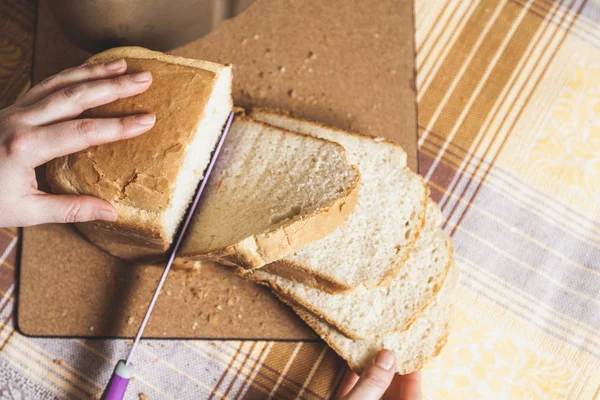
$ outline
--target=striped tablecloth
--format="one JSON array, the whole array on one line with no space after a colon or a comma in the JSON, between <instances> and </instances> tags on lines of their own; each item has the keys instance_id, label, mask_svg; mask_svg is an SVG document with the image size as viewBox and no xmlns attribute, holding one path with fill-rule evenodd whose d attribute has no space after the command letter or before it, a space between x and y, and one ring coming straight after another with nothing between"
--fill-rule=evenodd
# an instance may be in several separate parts
<instances>
[{"instance_id":1,"label":"striped tablecloth","mask_svg":"<svg viewBox=\"0 0 600 400\"><path fill-rule=\"evenodd\" d=\"M514 0L448 1L416 0L420 169L447 218L445 228L454 238L457 263L462 272L453 333L441 355L427 366L423 375L427 399L591 399L600 397L600 2L591 0ZM335 389L343 363L322 343L297 343L194 341L151 341L143 344L136 376L128 398L170 399L237 398L328 398ZM0 231L0 399L88 398L100 393L116 360L128 348L125 340L102 341L62 339L37 339L25 337L14 330L15 247L18 242L17 229ZM22 89L30 59L34 0L0 2L0 99L6 103Z\"/></svg>"}]
</instances>

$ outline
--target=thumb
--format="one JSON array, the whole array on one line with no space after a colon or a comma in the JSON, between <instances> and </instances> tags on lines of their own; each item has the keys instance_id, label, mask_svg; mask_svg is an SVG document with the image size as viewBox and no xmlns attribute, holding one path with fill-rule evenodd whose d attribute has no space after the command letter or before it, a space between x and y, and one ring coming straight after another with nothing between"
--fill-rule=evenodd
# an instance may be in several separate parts
<instances>
[{"instance_id":1,"label":"thumb","mask_svg":"<svg viewBox=\"0 0 600 400\"><path fill-rule=\"evenodd\" d=\"M48 223L64 223L83 222L95 220L115 221L118 215L116 209L108 202L92 196L76 195L54 195L42 193L31 196L26 204L23 205L25 209L21 213L22 226L27 226Z\"/></svg>"},{"instance_id":2,"label":"thumb","mask_svg":"<svg viewBox=\"0 0 600 400\"><path fill-rule=\"evenodd\" d=\"M358 381L354 387L345 398L347 400L376 400L381 398L388 388L395 374L395 354L389 350L382 350L365 370L361 375Z\"/></svg>"}]
</instances>

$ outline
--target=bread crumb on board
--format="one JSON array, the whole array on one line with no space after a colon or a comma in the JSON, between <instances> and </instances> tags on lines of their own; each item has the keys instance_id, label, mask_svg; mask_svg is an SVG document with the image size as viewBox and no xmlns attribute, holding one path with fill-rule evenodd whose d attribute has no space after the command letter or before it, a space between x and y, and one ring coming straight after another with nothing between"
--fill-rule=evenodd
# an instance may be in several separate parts
<instances>
[{"instance_id":1,"label":"bread crumb on board","mask_svg":"<svg viewBox=\"0 0 600 400\"><path fill-rule=\"evenodd\" d=\"M191 288L190 290L193 296L200 299L201 297L202 299L202 289L199 287L193 287L195 288Z\"/></svg>"},{"instance_id":2,"label":"bread crumb on board","mask_svg":"<svg viewBox=\"0 0 600 400\"><path fill-rule=\"evenodd\" d=\"M148 400L149 398L147 394L143 393L140 393L138 394L139 400Z\"/></svg>"},{"instance_id":3,"label":"bread crumb on board","mask_svg":"<svg viewBox=\"0 0 600 400\"><path fill-rule=\"evenodd\" d=\"M60 366L61 365L63 364L63 361L60 359L53 359L53 363Z\"/></svg>"},{"instance_id":4,"label":"bread crumb on board","mask_svg":"<svg viewBox=\"0 0 600 400\"><path fill-rule=\"evenodd\" d=\"M134 322L134 318L135 317L131 316L127 319L127 324L130 325L132 325Z\"/></svg>"}]
</instances>

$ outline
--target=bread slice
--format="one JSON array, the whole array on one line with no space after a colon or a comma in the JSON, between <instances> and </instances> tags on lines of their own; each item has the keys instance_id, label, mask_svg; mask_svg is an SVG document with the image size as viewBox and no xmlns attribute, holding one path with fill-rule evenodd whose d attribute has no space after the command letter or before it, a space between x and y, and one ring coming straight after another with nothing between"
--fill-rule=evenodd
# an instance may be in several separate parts
<instances>
[{"instance_id":1,"label":"bread slice","mask_svg":"<svg viewBox=\"0 0 600 400\"><path fill-rule=\"evenodd\" d=\"M452 243L448 235L439 229L443 218L438 206L430 200L427 209L426 223L408 260L401 270L400 274L391 280L388 286L369 289L363 287L346 294L330 294L315 288L268 273L263 268L245 276L250 279L267 285L277 292L284 295L327 322L348 337L354 339L366 339L405 330L430 303L443 285L452 262Z\"/></svg>"},{"instance_id":2,"label":"bread slice","mask_svg":"<svg viewBox=\"0 0 600 400\"><path fill-rule=\"evenodd\" d=\"M295 312L341 357L348 362L349 366L355 371L360 374L380 350L387 349L394 351L396 356L396 372L400 374L407 374L422 369L426 362L438 355L446 343L449 335L452 310L451 295L458 279L458 270L453 267L442 289L428 308L415 321L407 330L378 338L363 340L353 340L346 337L340 332L301 306L282 295L278 295L282 301L290 305Z\"/></svg>"},{"instance_id":3,"label":"bread slice","mask_svg":"<svg viewBox=\"0 0 600 400\"><path fill-rule=\"evenodd\" d=\"M286 256L310 242L324 237L343 223L355 207L360 177L357 169L348 163L344 148L338 144L330 141L296 133L255 121L243 115L237 115L206 188L206 194L201 201L186 235L179 255L190 260L214 260L227 264L239 265L250 269L259 267Z\"/></svg>"},{"instance_id":4,"label":"bread slice","mask_svg":"<svg viewBox=\"0 0 600 400\"><path fill-rule=\"evenodd\" d=\"M350 163L357 166L361 176L361 181L356 208L344 224L328 236L307 246L270 266L268 272L281 274L289 278L293 275L295 279L329 292L340 292L352 290L361 285L367 288L385 284L396 275L406 260L423 226L428 192L421 177L406 168L406 154L399 145L385 139L354 134L263 109L252 110L252 117L272 125L340 143L346 149Z\"/></svg>"},{"instance_id":5,"label":"bread slice","mask_svg":"<svg viewBox=\"0 0 600 400\"><path fill-rule=\"evenodd\" d=\"M232 108L231 91L231 66L204 61L172 56L138 47L119 47L97 54L87 61L97 63L124 58L128 65L128 72L151 71L154 81L146 92L87 111L85 117L112 117L153 111L157 116L156 124L148 133L132 139L98 146L51 161L47 167L47 178L54 193L89 194L109 201L118 211L119 217L114 223L90 222L77 224L78 229L93 243L114 255L127 260L145 261L167 250L208 163L223 126Z\"/></svg>"}]
</instances>

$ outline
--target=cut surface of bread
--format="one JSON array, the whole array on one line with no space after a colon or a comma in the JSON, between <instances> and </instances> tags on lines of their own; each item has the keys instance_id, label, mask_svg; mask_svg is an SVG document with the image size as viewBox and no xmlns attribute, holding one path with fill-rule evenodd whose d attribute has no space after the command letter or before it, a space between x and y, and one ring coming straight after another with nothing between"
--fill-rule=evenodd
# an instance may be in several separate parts
<instances>
[{"instance_id":1,"label":"cut surface of bread","mask_svg":"<svg viewBox=\"0 0 600 400\"><path fill-rule=\"evenodd\" d=\"M187 231L179 256L198 260L209 259L250 269L260 267L270 262L284 257L308 243L322 238L343 224L355 207L360 178L358 170L347 161L345 148L331 141L300 134L255 121L239 114L235 118L197 210Z\"/></svg>"},{"instance_id":2,"label":"cut surface of bread","mask_svg":"<svg viewBox=\"0 0 600 400\"><path fill-rule=\"evenodd\" d=\"M47 168L47 177L54 193L89 194L107 200L117 209L119 216L115 223L91 222L77 224L78 229L93 243L116 256L127 260L140 261L167 250L208 163L223 126L232 108L231 91L231 66L204 61L172 56L138 47L121 47L105 51L90 58L88 62L97 63L124 58L128 66L128 74L147 70L153 74L153 84L143 93L86 111L83 116L89 118L116 117L147 112L155 113L157 117L155 125L150 131L138 137L95 147L51 161Z\"/></svg>"},{"instance_id":3,"label":"cut surface of bread","mask_svg":"<svg viewBox=\"0 0 600 400\"><path fill-rule=\"evenodd\" d=\"M328 282L318 288L332 292L350 291L361 285L368 288L384 284L396 275L406 260L423 226L428 192L421 177L406 168L406 155L401 147L385 139L354 134L310 122L300 120L268 110L257 109L252 111L252 117L272 125L339 143L346 149L349 162L357 167L361 176L357 205L354 211L343 225L325 238L312 243L279 261L276 270L281 272L294 271L298 277L304 275L307 285Z\"/></svg>"},{"instance_id":4,"label":"cut surface of bread","mask_svg":"<svg viewBox=\"0 0 600 400\"><path fill-rule=\"evenodd\" d=\"M426 362L438 355L441 350L446 343L449 335L452 310L451 295L458 279L458 270L453 267L442 289L431 304L415 321L408 329L402 332L367 340L353 340L346 337L340 332L312 313L283 295L278 295L282 301L290 305L295 312L341 357L346 360L351 368L360 374L371 360L383 349L388 349L394 351L396 356L396 372L400 374L407 374L422 368Z\"/></svg>"},{"instance_id":5,"label":"cut surface of bread","mask_svg":"<svg viewBox=\"0 0 600 400\"><path fill-rule=\"evenodd\" d=\"M249 279L263 283L302 306L352 339L366 339L406 330L419 314L428 306L442 286L452 263L452 244L448 235L439 229L443 218L438 206L432 201L428 201L426 223L409 258L397 276L391 280L388 286L366 289L362 286L353 292L342 294L330 294L318 289L277 276L266 272L267 267L242 275Z\"/></svg>"}]
</instances>

